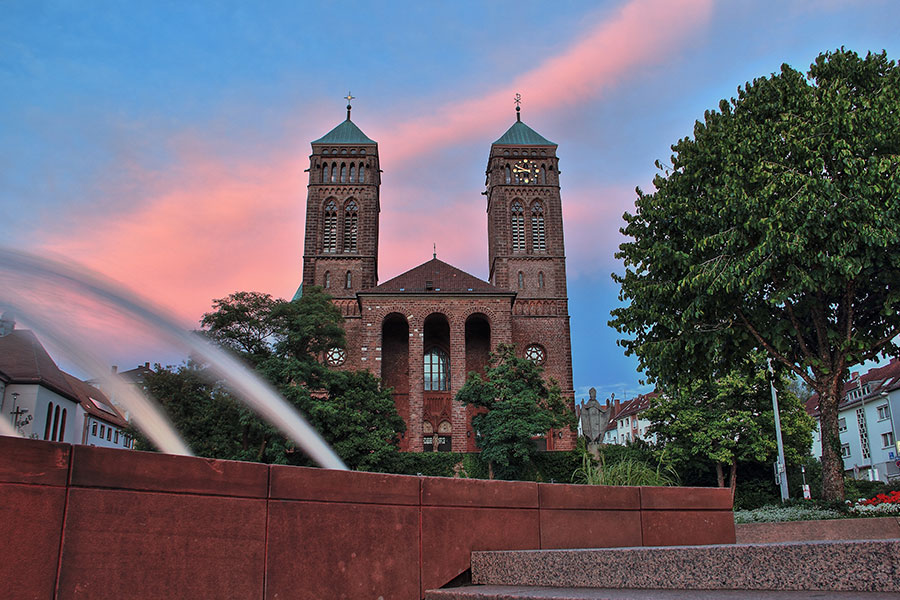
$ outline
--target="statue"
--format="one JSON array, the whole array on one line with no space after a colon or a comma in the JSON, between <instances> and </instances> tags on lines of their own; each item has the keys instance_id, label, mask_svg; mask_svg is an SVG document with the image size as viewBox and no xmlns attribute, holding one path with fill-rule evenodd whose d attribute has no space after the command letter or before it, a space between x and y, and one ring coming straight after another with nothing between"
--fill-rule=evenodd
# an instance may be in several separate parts
<instances>
[{"instance_id":1,"label":"statue","mask_svg":"<svg viewBox=\"0 0 900 600\"><path fill-rule=\"evenodd\" d=\"M599 453L598 446L604 435L609 422L611 411L602 407L596 397L596 389L592 387L589 391L589 398L588 402L582 404L581 411L581 418L582 432L588 443L588 449L595 455Z\"/></svg>"}]
</instances>

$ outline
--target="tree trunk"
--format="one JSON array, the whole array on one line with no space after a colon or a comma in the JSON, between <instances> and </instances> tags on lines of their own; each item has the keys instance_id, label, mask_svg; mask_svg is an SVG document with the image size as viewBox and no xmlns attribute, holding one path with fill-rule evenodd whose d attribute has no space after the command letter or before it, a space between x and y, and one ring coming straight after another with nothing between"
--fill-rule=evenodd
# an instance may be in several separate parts
<instances>
[{"instance_id":1,"label":"tree trunk","mask_svg":"<svg viewBox=\"0 0 900 600\"><path fill-rule=\"evenodd\" d=\"M263 439L258 451L257 457L257 461L262 461L267 444L269 437L267 434Z\"/></svg>"},{"instance_id":2,"label":"tree trunk","mask_svg":"<svg viewBox=\"0 0 900 600\"><path fill-rule=\"evenodd\" d=\"M730 469L729 478L729 485L731 493L732 501L734 500L736 488L737 466L737 461L736 457L733 457Z\"/></svg>"},{"instance_id":3,"label":"tree trunk","mask_svg":"<svg viewBox=\"0 0 900 600\"><path fill-rule=\"evenodd\" d=\"M819 397L820 425L821 430L823 499L833 501L844 501L843 462L841 454L841 444L838 429L838 406L842 396L843 380L842 373L833 373L827 378L823 378L817 390Z\"/></svg>"},{"instance_id":4,"label":"tree trunk","mask_svg":"<svg viewBox=\"0 0 900 600\"><path fill-rule=\"evenodd\" d=\"M717 486L721 488L725 486L725 481L723 467L722 463L716 462L715 464L716 468L717 482Z\"/></svg>"}]
</instances>

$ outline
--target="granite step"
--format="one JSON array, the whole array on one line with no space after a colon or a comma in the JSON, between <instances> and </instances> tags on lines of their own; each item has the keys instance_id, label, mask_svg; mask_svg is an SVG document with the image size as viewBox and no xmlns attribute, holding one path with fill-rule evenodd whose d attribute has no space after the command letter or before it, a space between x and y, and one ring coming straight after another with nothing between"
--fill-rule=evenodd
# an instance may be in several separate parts
<instances>
[{"instance_id":1,"label":"granite step","mask_svg":"<svg viewBox=\"0 0 900 600\"><path fill-rule=\"evenodd\" d=\"M768 591L751 590L641 590L512 586L474 586L428 591L425 596L425 600L898 600L900 593L884 592Z\"/></svg>"},{"instance_id":2,"label":"granite step","mask_svg":"<svg viewBox=\"0 0 900 600\"><path fill-rule=\"evenodd\" d=\"M900 539L887 540L825 541L751 544L558 550L472 552L472 583L490 586L522 586L556 588L591 588L625 590L701 590L871 592L900 592Z\"/></svg>"}]
</instances>

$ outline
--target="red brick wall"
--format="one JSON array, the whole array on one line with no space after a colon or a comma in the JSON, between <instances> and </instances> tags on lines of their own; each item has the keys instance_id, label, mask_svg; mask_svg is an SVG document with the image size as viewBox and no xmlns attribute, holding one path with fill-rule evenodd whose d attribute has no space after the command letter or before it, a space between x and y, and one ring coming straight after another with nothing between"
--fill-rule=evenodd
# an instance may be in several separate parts
<instances>
[{"instance_id":1,"label":"red brick wall","mask_svg":"<svg viewBox=\"0 0 900 600\"><path fill-rule=\"evenodd\" d=\"M394 600L419 600L426 590L439 588L469 568L471 551L555 548L734 543L735 531L728 488L616 488L402 476L214 460L0 437L0 574L7 597L99 600L175 598L382 598Z\"/></svg>"}]
</instances>

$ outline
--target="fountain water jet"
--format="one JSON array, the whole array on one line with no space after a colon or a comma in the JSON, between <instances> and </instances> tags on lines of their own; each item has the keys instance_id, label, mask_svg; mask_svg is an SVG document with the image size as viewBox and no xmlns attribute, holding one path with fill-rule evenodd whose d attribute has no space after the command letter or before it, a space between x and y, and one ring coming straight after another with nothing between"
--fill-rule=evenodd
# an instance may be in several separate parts
<instances>
[{"instance_id":1,"label":"fountain water jet","mask_svg":"<svg viewBox=\"0 0 900 600\"><path fill-rule=\"evenodd\" d=\"M59 304L70 301L70 295L75 294L105 308L111 308L150 328L159 335L207 362L215 373L227 381L229 387L241 401L293 441L314 461L322 467L346 470L346 465L294 407L238 360L200 337L185 330L160 310L111 280L72 262L0 247L0 305L4 305L20 315L41 335L69 353L69 357L84 370L101 380L132 413L138 426L161 451L178 454L190 454L190 450L171 425L158 405L109 372L102 361L86 349L75 334L59 323L28 294L48 284Z\"/></svg>"}]
</instances>

